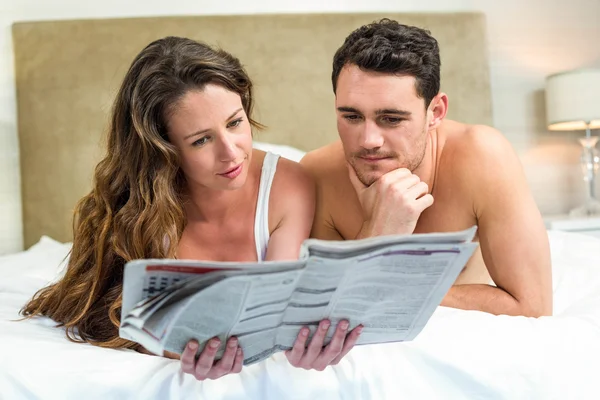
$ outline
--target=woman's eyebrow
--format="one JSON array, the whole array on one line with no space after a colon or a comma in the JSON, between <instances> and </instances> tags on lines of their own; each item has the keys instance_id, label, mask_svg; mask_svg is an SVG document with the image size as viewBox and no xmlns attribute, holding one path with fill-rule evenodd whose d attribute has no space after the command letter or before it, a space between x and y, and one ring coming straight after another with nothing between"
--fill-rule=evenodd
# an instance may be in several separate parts
<instances>
[{"instance_id":1,"label":"woman's eyebrow","mask_svg":"<svg viewBox=\"0 0 600 400\"><path fill-rule=\"evenodd\" d=\"M184 140L186 140L192 137L200 135L210 131L210 129L204 129L191 134L184 137ZM239 108L228 117L227 120L228 120L232 119L235 115L243 109L244 108Z\"/></svg>"}]
</instances>

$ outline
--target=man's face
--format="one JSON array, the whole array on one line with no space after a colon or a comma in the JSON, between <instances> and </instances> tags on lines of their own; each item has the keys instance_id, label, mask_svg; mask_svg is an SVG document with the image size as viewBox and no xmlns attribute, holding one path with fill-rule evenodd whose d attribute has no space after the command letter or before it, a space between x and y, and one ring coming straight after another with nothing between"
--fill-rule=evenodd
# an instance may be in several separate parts
<instances>
[{"instance_id":1,"label":"man's face","mask_svg":"<svg viewBox=\"0 0 600 400\"><path fill-rule=\"evenodd\" d=\"M384 174L398 168L406 168L413 171L420 165L424 157L427 139L428 114L424 104L424 99L417 95L415 78L411 76L400 76L362 70L354 65L348 65L342 69L338 78L336 93L337 127L344 150L346 159L364 185L369 186Z\"/></svg>"}]
</instances>

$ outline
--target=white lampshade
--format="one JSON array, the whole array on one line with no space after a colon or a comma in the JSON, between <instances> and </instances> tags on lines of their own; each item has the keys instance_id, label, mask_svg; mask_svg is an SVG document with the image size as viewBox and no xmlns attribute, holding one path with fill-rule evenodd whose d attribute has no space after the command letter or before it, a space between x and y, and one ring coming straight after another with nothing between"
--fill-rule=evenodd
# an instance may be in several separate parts
<instances>
[{"instance_id":1,"label":"white lampshade","mask_svg":"<svg viewBox=\"0 0 600 400\"><path fill-rule=\"evenodd\" d=\"M600 69L580 69L551 75L546 78L546 110L548 130L585 130L588 122L591 129L600 129Z\"/></svg>"}]
</instances>

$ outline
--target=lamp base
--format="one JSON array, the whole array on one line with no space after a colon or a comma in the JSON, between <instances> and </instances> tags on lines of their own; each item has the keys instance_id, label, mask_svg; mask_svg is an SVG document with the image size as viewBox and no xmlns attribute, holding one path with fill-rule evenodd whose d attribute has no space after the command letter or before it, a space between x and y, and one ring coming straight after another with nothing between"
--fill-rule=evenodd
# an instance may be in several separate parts
<instances>
[{"instance_id":1,"label":"lamp base","mask_svg":"<svg viewBox=\"0 0 600 400\"><path fill-rule=\"evenodd\" d=\"M585 204L570 211L569 216L573 218L577 218L594 217L600 216L600 201L593 199L589 199Z\"/></svg>"}]
</instances>

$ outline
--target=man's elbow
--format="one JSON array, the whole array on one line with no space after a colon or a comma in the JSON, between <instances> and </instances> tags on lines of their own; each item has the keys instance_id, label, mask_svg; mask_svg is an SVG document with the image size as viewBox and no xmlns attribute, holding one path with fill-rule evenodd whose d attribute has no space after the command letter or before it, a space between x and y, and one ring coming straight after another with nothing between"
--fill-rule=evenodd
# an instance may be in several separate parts
<instances>
[{"instance_id":1,"label":"man's elbow","mask_svg":"<svg viewBox=\"0 0 600 400\"><path fill-rule=\"evenodd\" d=\"M542 296L530 297L521 300L517 300L519 305L520 310L520 314L527 317L531 317L536 318L544 316L551 316L553 311L552 296Z\"/></svg>"}]
</instances>

